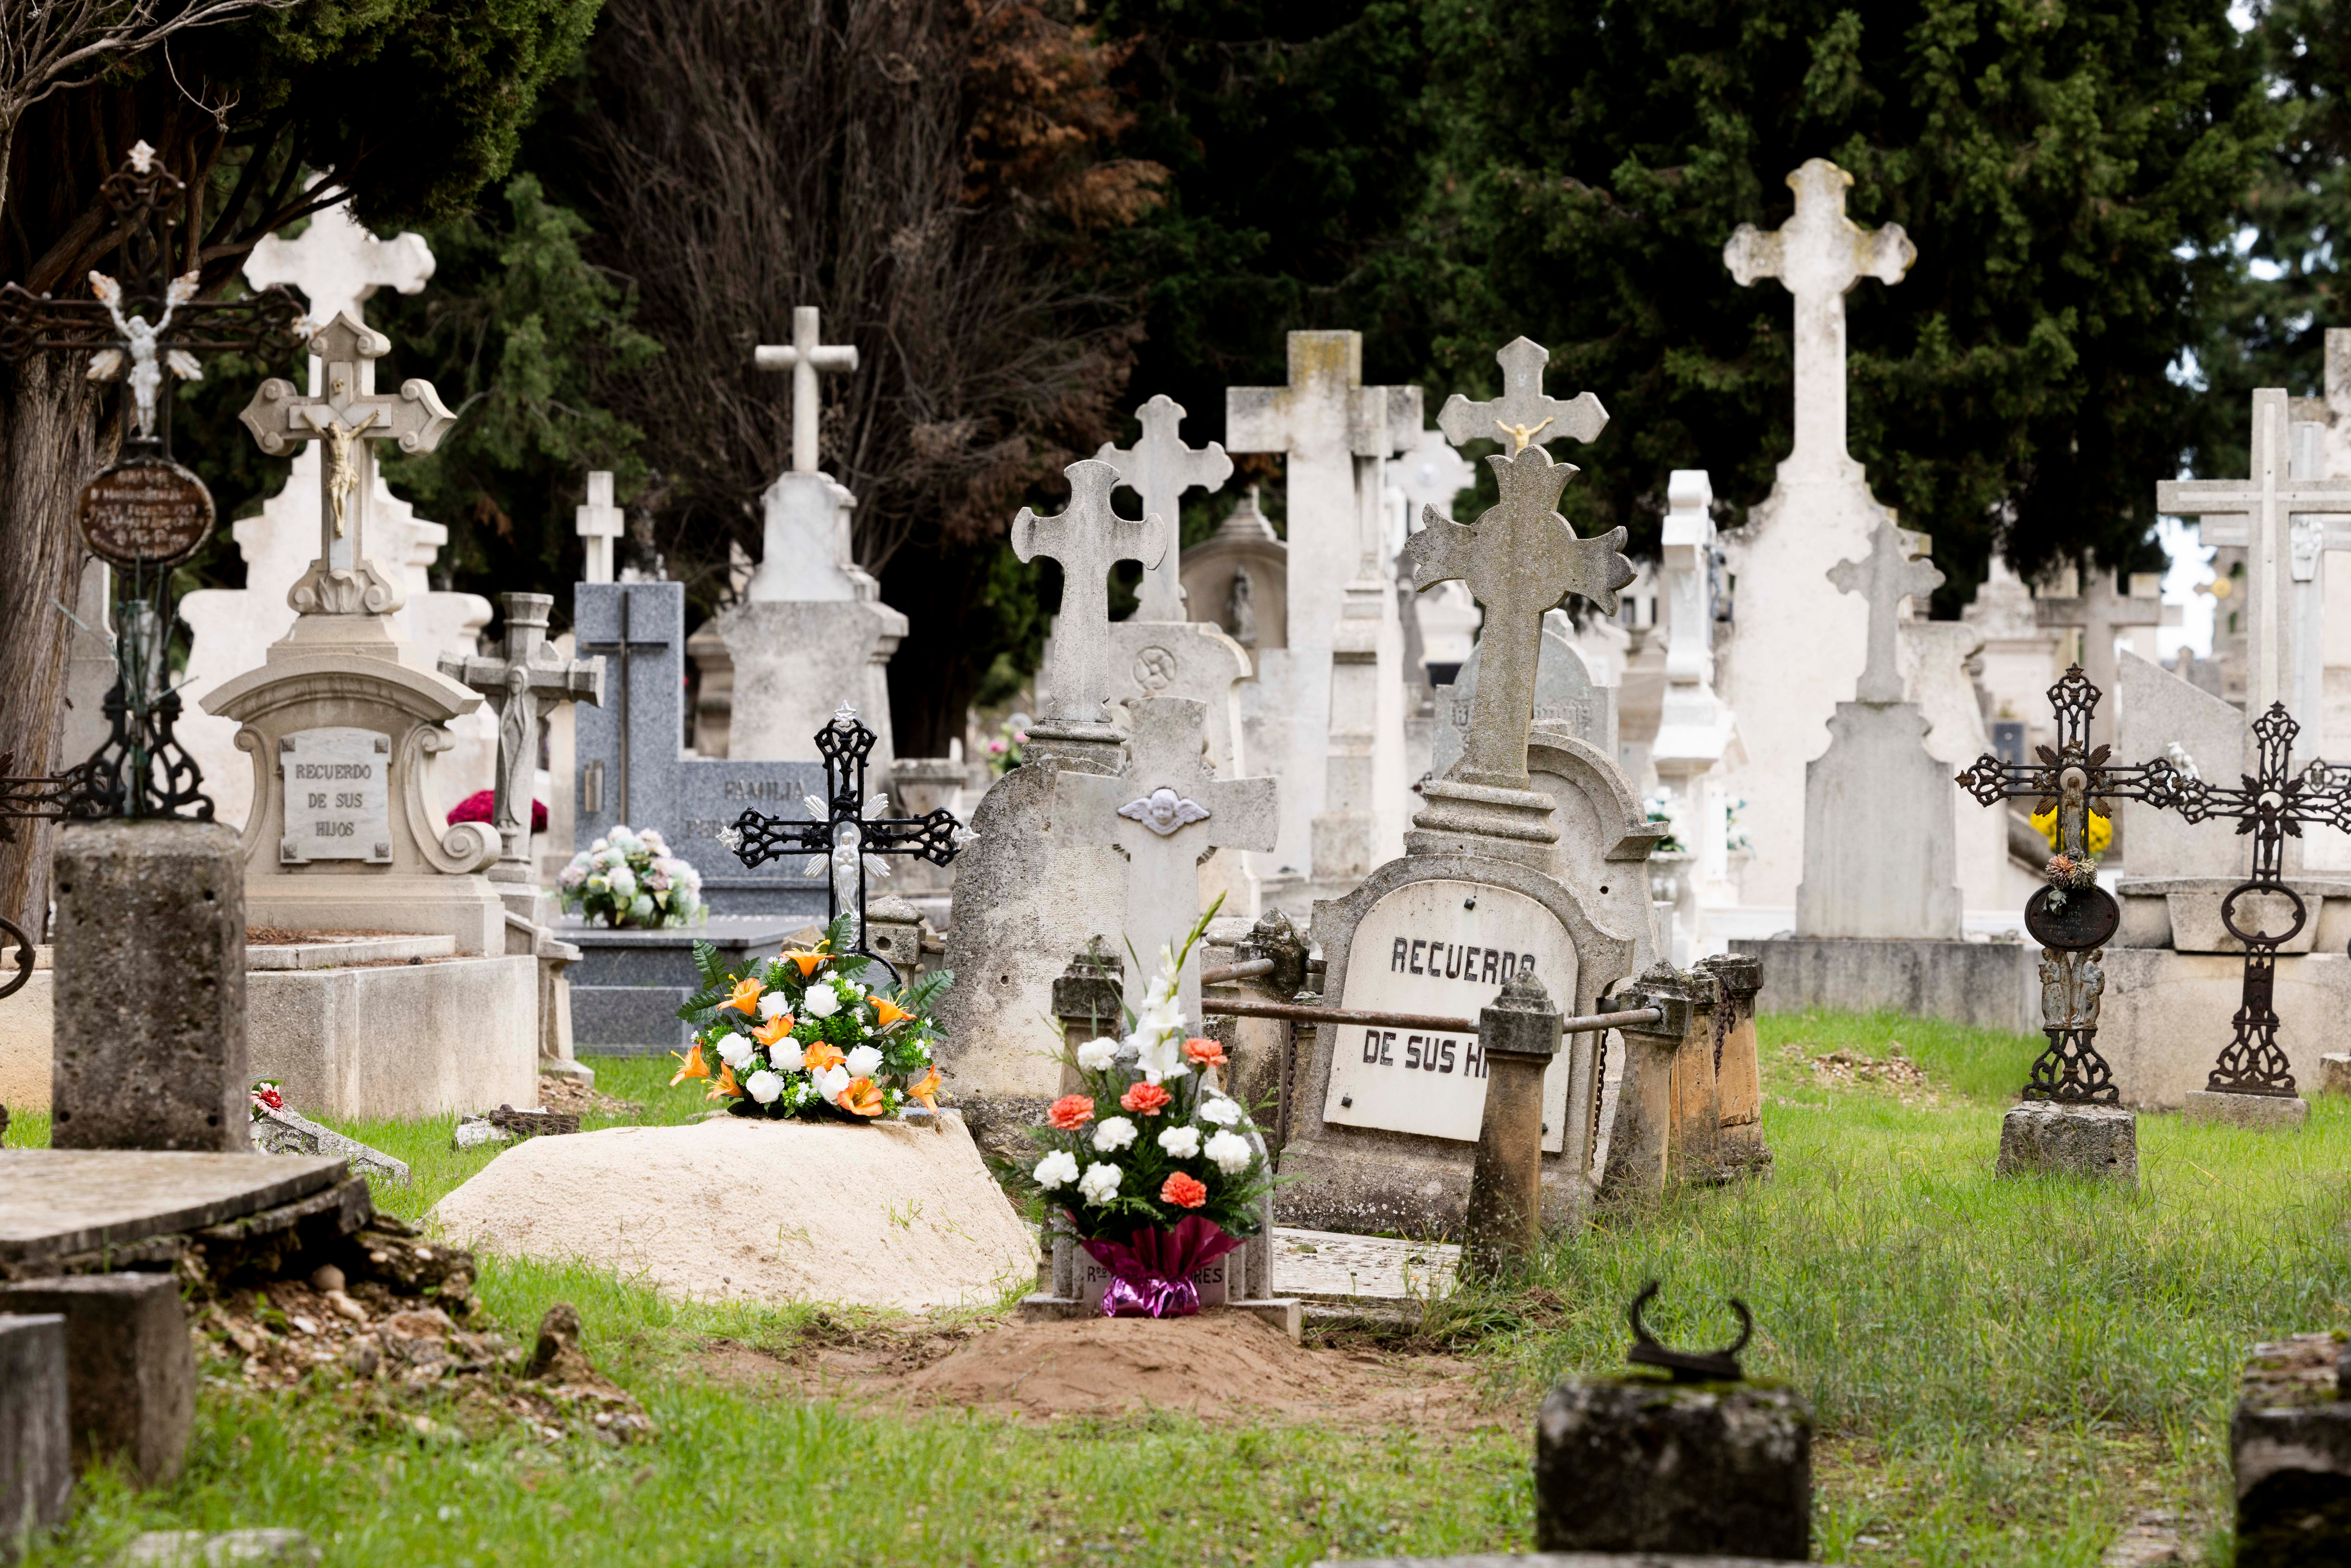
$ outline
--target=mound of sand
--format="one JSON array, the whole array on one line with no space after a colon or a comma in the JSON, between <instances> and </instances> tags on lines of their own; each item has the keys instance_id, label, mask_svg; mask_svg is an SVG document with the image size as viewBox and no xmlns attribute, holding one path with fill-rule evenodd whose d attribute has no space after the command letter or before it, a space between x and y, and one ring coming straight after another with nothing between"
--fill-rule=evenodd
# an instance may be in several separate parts
<instances>
[{"instance_id":1,"label":"mound of sand","mask_svg":"<svg viewBox=\"0 0 2351 1568\"><path fill-rule=\"evenodd\" d=\"M1008 1287L1033 1284L1037 1257L1035 1239L987 1174L960 1116L948 1112L934 1125L770 1123L726 1116L684 1126L629 1127L522 1141L444 1198L432 1214L454 1241L493 1253L603 1264L680 1298L829 1301L909 1309L995 1302Z\"/></svg>"}]
</instances>

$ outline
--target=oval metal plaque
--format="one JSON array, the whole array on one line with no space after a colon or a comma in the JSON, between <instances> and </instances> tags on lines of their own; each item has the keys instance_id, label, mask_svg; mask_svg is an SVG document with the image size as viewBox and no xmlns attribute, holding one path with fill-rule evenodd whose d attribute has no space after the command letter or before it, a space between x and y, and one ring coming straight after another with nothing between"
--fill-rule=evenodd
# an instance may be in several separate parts
<instances>
[{"instance_id":1,"label":"oval metal plaque","mask_svg":"<svg viewBox=\"0 0 2351 1568\"><path fill-rule=\"evenodd\" d=\"M2052 909L2049 899L2060 890L2043 885L2027 901L2023 919L2028 933L2045 947L2065 951L2092 949L2106 945L2119 927L2120 908L2114 897L2102 887L2064 890L2064 905Z\"/></svg>"},{"instance_id":2,"label":"oval metal plaque","mask_svg":"<svg viewBox=\"0 0 2351 1568\"><path fill-rule=\"evenodd\" d=\"M214 506L206 487L195 473L163 458L133 458L103 470L81 490L78 508L79 526L90 550L119 567L168 567L188 559L208 538L214 525Z\"/></svg>"}]
</instances>

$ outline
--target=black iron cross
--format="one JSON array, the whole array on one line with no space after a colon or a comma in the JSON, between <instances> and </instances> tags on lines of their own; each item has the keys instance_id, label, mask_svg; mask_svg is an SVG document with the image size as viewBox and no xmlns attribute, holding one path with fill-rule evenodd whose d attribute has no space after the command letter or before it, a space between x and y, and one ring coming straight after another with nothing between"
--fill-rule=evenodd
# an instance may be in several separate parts
<instances>
[{"instance_id":1,"label":"black iron cross","mask_svg":"<svg viewBox=\"0 0 2351 1568\"><path fill-rule=\"evenodd\" d=\"M2049 882L2027 901L2024 918L2028 931L2042 944L2043 1030L2051 1043L2035 1061L2022 1097L2066 1103L2118 1103L2111 1069L2094 1045L2105 977L2097 960L2119 925L2120 909L2111 895L2095 884L2087 850L2088 816L2093 809L2110 818L2116 800L2137 800L2162 807L2175 803L2183 777L2166 761L2120 768L2109 766L2110 746L2087 747L2087 728L2101 695L2075 664L2047 692L2057 721L2058 745L2037 747L2037 762L2011 762L1987 752L1956 779L1984 806L2031 798L2035 816L2056 810L2058 833Z\"/></svg>"},{"instance_id":2,"label":"black iron cross","mask_svg":"<svg viewBox=\"0 0 2351 1568\"><path fill-rule=\"evenodd\" d=\"M2287 836L2300 838L2304 823L2351 829L2351 770L2314 760L2298 774L2291 770L2292 746L2300 727L2279 702L2251 727L2261 758L2259 777L2241 775L2239 788L2221 788L2183 772L2177 775L2171 804L2186 821L2235 820L2239 835L2253 837L2254 857L2252 873L2222 899L2222 925L2246 947L2242 982L2232 1040L2221 1051L2206 1085L2209 1092L2293 1097L2297 1088L2286 1057L2276 1042L2279 1021L2273 1008L2277 950L2303 930L2309 915L2304 899L2282 879L2283 846Z\"/></svg>"},{"instance_id":3,"label":"black iron cross","mask_svg":"<svg viewBox=\"0 0 2351 1568\"><path fill-rule=\"evenodd\" d=\"M950 811L939 808L921 818L892 819L869 816L865 788L866 764L878 737L845 705L814 739L826 766L828 801L808 800L812 813L821 813L822 821L789 821L747 808L728 831L728 846L747 869L796 851L810 852L807 875L828 874L828 922L840 915L844 902L853 902L854 915L850 949L874 958L866 946L867 870L886 873L886 865L872 857L893 854L915 856L943 866L952 861L969 836Z\"/></svg>"}]
</instances>

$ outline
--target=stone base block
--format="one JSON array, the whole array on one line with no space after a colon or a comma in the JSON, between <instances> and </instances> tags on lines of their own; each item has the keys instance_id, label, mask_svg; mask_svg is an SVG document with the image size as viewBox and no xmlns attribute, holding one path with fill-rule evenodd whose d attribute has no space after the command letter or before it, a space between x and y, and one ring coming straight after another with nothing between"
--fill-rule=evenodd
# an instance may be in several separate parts
<instances>
[{"instance_id":1,"label":"stone base block","mask_svg":"<svg viewBox=\"0 0 2351 1568\"><path fill-rule=\"evenodd\" d=\"M578 1083L592 1090L595 1081L595 1072L593 1069L574 1060L542 1058L539 1063L539 1073L542 1078L556 1078Z\"/></svg>"},{"instance_id":2,"label":"stone base block","mask_svg":"<svg viewBox=\"0 0 2351 1568\"><path fill-rule=\"evenodd\" d=\"M2279 1096L2200 1091L2188 1092L2183 1103L2184 1122L2197 1125L2220 1125L2261 1130L2290 1130L2301 1127L2307 1120L2309 1104L2298 1096Z\"/></svg>"},{"instance_id":3,"label":"stone base block","mask_svg":"<svg viewBox=\"0 0 2351 1568\"><path fill-rule=\"evenodd\" d=\"M1459 1145L1458 1156L1426 1152L1432 1140L1406 1140L1394 1135L1327 1129L1321 1138L1294 1138L1284 1149L1281 1173L1286 1182L1274 1192L1275 1217L1281 1225L1365 1235L1458 1238L1467 1218L1474 1145ZM1589 1186L1561 1155L1544 1154L1541 1192L1544 1225L1555 1228L1579 1224L1590 1202Z\"/></svg>"},{"instance_id":4,"label":"stone base block","mask_svg":"<svg viewBox=\"0 0 2351 1568\"><path fill-rule=\"evenodd\" d=\"M60 1314L66 1326L65 1355L72 1455L77 1467L87 1468L120 1461L131 1479L142 1488L166 1484L180 1475L193 1423L196 1371L186 1318L173 1273L84 1274L0 1284L0 1312Z\"/></svg>"},{"instance_id":5,"label":"stone base block","mask_svg":"<svg viewBox=\"0 0 2351 1568\"><path fill-rule=\"evenodd\" d=\"M2231 1430L2237 1506L2236 1562L2240 1568L2351 1568L2351 1405L2341 1393L2342 1348L2329 1333L2311 1333L2258 1346L2244 1375Z\"/></svg>"},{"instance_id":6,"label":"stone base block","mask_svg":"<svg viewBox=\"0 0 2351 1568\"><path fill-rule=\"evenodd\" d=\"M1563 1380L1549 1393L1537 1415L1534 1463L1536 1545L1545 1552L1760 1552L1801 1562L1810 1557L1812 1411L1806 1400L1790 1389L1746 1384L1672 1385L1645 1378L1591 1377Z\"/></svg>"},{"instance_id":7,"label":"stone base block","mask_svg":"<svg viewBox=\"0 0 2351 1568\"><path fill-rule=\"evenodd\" d=\"M347 1118L413 1118L537 1103L538 962L526 954L318 970L257 971L246 976L252 1077L279 1079L289 1103L307 1111ZM246 1136L240 1107L239 1142Z\"/></svg>"},{"instance_id":8,"label":"stone base block","mask_svg":"<svg viewBox=\"0 0 2351 1568\"><path fill-rule=\"evenodd\" d=\"M33 1539L60 1522L67 1513L73 1477L69 1446L67 1330L62 1316L44 1315L0 1315L0 1562L15 1562Z\"/></svg>"},{"instance_id":9,"label":"stone base block","mask_svg":"<svg viewBox=\"0 0 2351 1568\"><path fill-rule=\"evenodd\" d=\"M2028 1102L2012 1107L2004 1117L1996 1175L2054 1175L2113 1180L2135 1186L2137 1172L2136 1114L2123 1107Z\"/></svg>"},{"instance_id":10,"label":"stone base block","mask_svg":"<svg viewBox=\"0 0 2351 1568\"><path fill-rule=\"evenodd\" d=\"M2351 1054L2322 1054L2320 1061L2319 1092L2324 1095L2351 1094Z\"/></svg>"},{"instance_id":11,"label":"stone base block","mask_svg":"<svg viewBox=\"0 0 2351 1568\"><path fill-rule=\"evenodd\" d=\"M2141 1110L2178 1110L2189 1092L2204 1089L2217 1055L2231 1038L2231 1020L2242 1001L2242 956L2109 946L2100 961L2106 976L2097 1047L2111 1065L2124 1102ZM2340 1020L2351 1013L2351 958L2339 949L2277 959L2274 973L2273 1006L2281 1022L2278 1041L2300 1086L2321 1082L2320 1054L2342 1043Z\"/></svg>"},{"instance_id":12,"label":"stone base block","mask_svg":"<svg viewBox=\"0 0 2351 1568\"><path fill-rule=\"evenodd\" d=\"M1762 985L1755 1003L1761 1011L1796 1011L1813 1007L1856 1011L1887 1010L2023 1033L2037 1033L2041 1024L2037 947L2022 943L1781 936L1730 941L1730 951L1761 960Z\"/></svg>"},{"instance_id":13,"label":"stone base block","mask_svg":"<svg viewBox=\"0 0 2351 1568\"><path fill-rule=\"evenodd\" d=\"M1228 1301L1206 1311L1245 1312L1257 1317L1285 1333L1294 1343L1301 1341L1304 1318L1304 1303L1298 1299L1277 1298ZM1070 1321L1092 1315L1086 1303L1078 1298L1039 1293L1024 1297L1017 1307L1017 1316L1024 1322Z\"/></svg>"},{"instance_id":14,"label":"stone base block","mask_svg":"<svg viewBox=\"0 0 2351 1568\"><path fill-rule=\"evenodd\" d=\"M247 882L246 913L252 925L297 931L374 930L450 936L460 954L496 954L506 950L507 907L486 876L418 872L364 875L253 875Z\"/></svg>"}]
</instances>

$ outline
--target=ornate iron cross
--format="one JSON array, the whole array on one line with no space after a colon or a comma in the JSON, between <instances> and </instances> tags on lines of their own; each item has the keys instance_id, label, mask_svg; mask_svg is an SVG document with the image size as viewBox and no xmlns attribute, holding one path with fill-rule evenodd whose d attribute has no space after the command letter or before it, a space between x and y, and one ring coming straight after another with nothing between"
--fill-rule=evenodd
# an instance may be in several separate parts
<instances>
[{"instance_id":1,"label":"ornate iron cross","mask_svg":"<svg viewBox=\"0 0 2351 1568\"><path fill-rule=\"evenodd\" d=\"M814 738L826 768L829 800L805 799L814 821L792 821L747 809L719 837L747 869L796 851L810 853L805 874L828 877L828 922L840 915L845 904L854 909L850 949L896 970L866 947L867 874L888 875L884 855L912 855L945 866L974 835L943 807L920 818L889 819L875 814L886 805L885 796L866 797L864 773L877 737L846 704Z\"/></svg>"}]
</instances>

